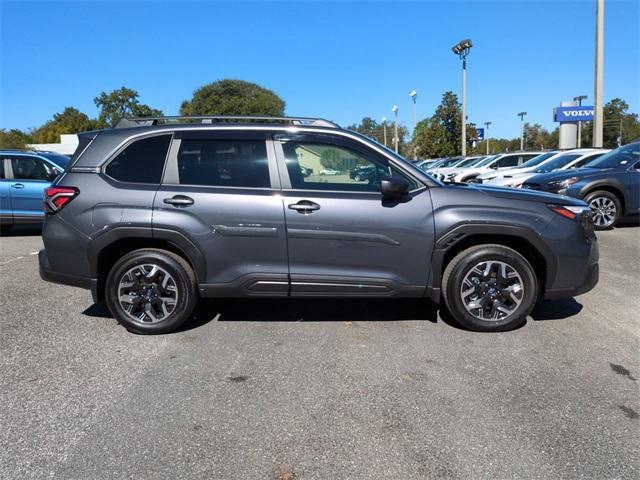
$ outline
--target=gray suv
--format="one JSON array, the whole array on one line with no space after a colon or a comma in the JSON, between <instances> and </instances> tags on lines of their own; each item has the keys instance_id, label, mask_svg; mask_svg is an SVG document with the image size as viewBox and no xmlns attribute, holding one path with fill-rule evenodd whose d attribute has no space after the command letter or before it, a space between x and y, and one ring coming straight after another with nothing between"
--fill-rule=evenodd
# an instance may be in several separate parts
<instances>
[{"instance_id":1,"label":"gray suv","mask_svg":"<svg viewBox=\"0 0 640 480\"><path fill-rule=\"evenodd\" d=\"M442 297L453 317L469 330L494 331L510 329L522 324L538 299L576 296L593 288L598 278L598 249L588 206L580 200L546 193L461 184L443 184L378 143L324 120L299 118L215 117L183 118L167 117L151 119L124 119L113 129L80 134L80 144L65 173L45 192L44 249L38 254L42 279L90 289L95 302L104 300L115 318L129 330L138 333L162 333L176 330L190 317L199 297L426 297L437 303ZM369 175L350 176L355 168L367 169Z\"/></svg>"}]
</instances>

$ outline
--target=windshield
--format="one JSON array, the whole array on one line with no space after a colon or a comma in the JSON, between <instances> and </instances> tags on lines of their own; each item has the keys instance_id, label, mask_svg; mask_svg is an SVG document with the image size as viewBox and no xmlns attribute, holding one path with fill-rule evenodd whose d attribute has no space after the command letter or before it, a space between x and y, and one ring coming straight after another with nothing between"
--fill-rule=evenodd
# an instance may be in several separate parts
<instances>
[{"instance_id":1,"label":"windshield","mask_svg":"<svg viewBox=\"0 0 640 480\"><path fill-rule=\"evenodd\" d=\"M545 163L533 171L536 173L547 173L557 169L561 168L583 155L584 154L564 154L566 155L561 155Z\"/></svg>"},{"instance_id":2,"label":"windshield","mask_svg":"<svg viewBox=\"0 0 640 480\"><path fill-rule=\"evenodd\" d=\"M470 166L484 159L486 157L474 157L472 158L468 158L457 164L456 163L456 167L465 167Z\"/></svg>"},{"instance_id":3,"label":"windshield","mask_svg":"<svg viewBox=\"0 0 640 480\"><path fill-rule=\"evenodd\" d=\"M480 167L485 166L489 164L495 159L501 155L494 155L483 159L483 160L474 164L474 167Z\"/></svg>"},{"instance_id":4,"label":"windshield","mask_svg":"<svg viewBox=\"0 0 640 480\"><path fill-rule=\"evenodd\" d=\"M601 156L601 157L586 164L584 168L597 168L601 169L608 168L617 168L626 167L640 160L640 142L635 142L637 143L628 144Z\"/></svg>"},{"instance_id":5,"label":"windshield","mask_svg":"<svg viewBox=\"0 0 640 480\"><path fill-rule=\"evenodd\" d=\"M39 155L46 158L54 163L60 167L65 170L70 161L70 157L61 154L49 153L42 153L38 152Z\"/></svg>"},{"instance_id":6,"label":"windshield","mask_svg":"<svg viewBox=\"0 0 640 480\"><path fill-rule=\"evenodd\" d=\"M522 164L519 168L526 168L536 166L540 164L542 162L557 154L559 152L548 152L534 157L527 161Z\"/></svg>"},{"instance_id":7,"label":"windshield","mask_svg":"<svg viewBox=\"0 0 640 480\"><path fill-rule=\"evenodd\" d=\"M461 162L462 159L459 157L452 157L454 158L449 158L442 160L443 161L436 166L439 168L452 167L457 165L457 164Z\"/></svg>"}]
</instances>

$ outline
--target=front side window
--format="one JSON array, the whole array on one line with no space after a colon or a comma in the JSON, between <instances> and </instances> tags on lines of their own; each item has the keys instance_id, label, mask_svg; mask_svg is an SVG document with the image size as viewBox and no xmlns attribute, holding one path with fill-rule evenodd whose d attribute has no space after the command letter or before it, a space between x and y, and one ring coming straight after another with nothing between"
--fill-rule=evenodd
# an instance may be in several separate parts
<instances>
[{"instance_id":1,"label":"front side window","mask_svg":"<svg viewBox=\"0 0 640 480\"><path fill-rule=\"evenodd\" d=\"M28 156L16 156L11 159L11 164L13 172L13 178L17 180L46 181L51 181L56 177L59 172L40 158Z\"/></svg>"},{"instance_id":2,"label":"front side window","mask_svg":"<svg viewBox=\"0 0 640 480\"><path fill-rule=\"evenodd\" d=\"M169 145L171 139L171 135L160 135L135 141L129 145L110 162L105 171L107 175L118 181L125 182L152 184L159 184L161 179Z\"/></svg>"},{"instance_id":3,"label":"front side window","mask_svg":"<svg viewBox=\"0 0 640 480\"><path fill-rule=\"evenodd\" d=\"M403 176L410 184L410 189L416 189L416 183L382 160L375 160L355 150L335 144L307 141L288 140L282 142L287 168L293 189L369 192L379 192L382 179L391 175L398 174Z\"/></svg>"},{"instance_id":4,"label":"front side window","mask_svg":"<svg viewBox=\"0 0 640 480\"><path fill-rule=\"evenodd\" d=\"M509 155L499 159L496 166L499 168L508 167L513 167L519 165L521 157L522 156L514 155Z\"/></svg>"},{"instance_id":5,"label":"front side window","mask_svg":"<svg viewBox=\"0 0 640 480\"><path fill-rule=\"evenodd\" d=\"M182 139L177 159L179 179L180 184L229 187L270 188L270 180L265 140L191 139Z\"/></svg>"}]
</instances>

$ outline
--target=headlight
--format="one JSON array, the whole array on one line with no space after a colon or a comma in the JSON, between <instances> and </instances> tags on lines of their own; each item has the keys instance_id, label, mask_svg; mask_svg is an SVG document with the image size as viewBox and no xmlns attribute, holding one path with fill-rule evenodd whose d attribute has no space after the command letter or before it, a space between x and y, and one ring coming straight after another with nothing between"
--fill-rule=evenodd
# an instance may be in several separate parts
<instances>
[{"instance_id":1,"label":"headlight","mask_svg":"<svg viewBox=\"0 0 640 480\"><path fill-rule=\"evenodd\" d=\"M559 189L563 189L568 187L571 185L575 184L580 179L577 177L572 177L567 179L559 181L551 182L549 182L549 186L559 190Z\"/></svg>"}]
</instances>

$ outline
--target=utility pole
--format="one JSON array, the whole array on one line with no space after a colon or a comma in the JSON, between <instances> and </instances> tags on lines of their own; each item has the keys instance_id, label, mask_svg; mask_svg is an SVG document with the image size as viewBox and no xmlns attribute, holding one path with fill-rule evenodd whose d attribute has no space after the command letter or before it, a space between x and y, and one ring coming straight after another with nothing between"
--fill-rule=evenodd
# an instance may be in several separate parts
<instances>
[{"instance_id":1,"label":"utility pole","mask_svg":"<svg viewBox=\"0 0 640 480\"><path fill-rule=\"evenodd\" d=\"M417 125L417 121L416 104L417 94L416 90L412 90L409 94L412 99L413 103L413 135L415 139L415 130ZM414 156L414 161L417 161L417 145L413 144Z\"/></svg>"},{"instance_id":2,"label":"utility pole","mask_svg":"<svg viewBox=\"0 0 640 480\"><path fill-rule=\"evenodd\" d=\"M489 144L489 134L488 136L489 126L490 126L492 122L484 122L485 128L485 135L486 149L486 153L488 156L490 151Z\"/></svg>"},{"instance_id":3,"label":"utility pole","mask_svg":"<svg viewBox=\"0 0 640 480\"><path fill-rule=\"evenodd\" d=\"M604 0L596 0L596 18L595 53L594 106L593 129L593 148L602 148L603 144L603 87L604 49Z\"/></svg>"},{"instance_id":4,"label":"utility pole","mask_svg":"<svg viewBox=\"0 0 640 480\"><path fill-rule=\"evenodd\" d=\"M581 121L578 122L577 144L577 148L581 148ZM574 97L573 100L578 102L578 106L582 106L582 100L584 100L589 97L585 95L579 95L581 96Z\"/></svg>"},{"instance_id":5,"label":"utility pole","mask_svg":"<svg viewBox=\"0 0 640 480\"><path fill-rule=\"evenodd\" d=\"M461 143L462 157L466 156L466 145L467 141L466 136L466 123L467 119L466 110L466 58L470 51L470 49L473 45L471 39L464 39L453 47L452 50L462 61L462 134Z\"/></svg>"},{"instance_id":6,"label":"utility pole","mask_svg":"<svg viewBox=\"0 0 640 480\"><path fill-rule=\"evenodd\" d=\"M383 129L383 135L385 148L387 145L387 134L386 121L387 121L386 117L382 117Z\"/></svg>"},{"instance_id":7,"label":"utility pole","mask_svg":"<svg viewBox=\"0 0 640 480\"><path fill-rule=\"evenodd\" d=\"M392 111L394 114L394 148L396 153L398 153L398 109L397 105L393 105Z\"/></svg>"},{"instance_id":8,"label":"utility pole","mask_svg":"<svg viewBox=\"0 0 640 480\"><path fill-rule=\"evenodd\" d=\"M520 151L524 151L524 123L523 119L527 112L520 112L517 114L520 118L521 122L521 130L520 147Z\"/></svg>"}]
</instances>

